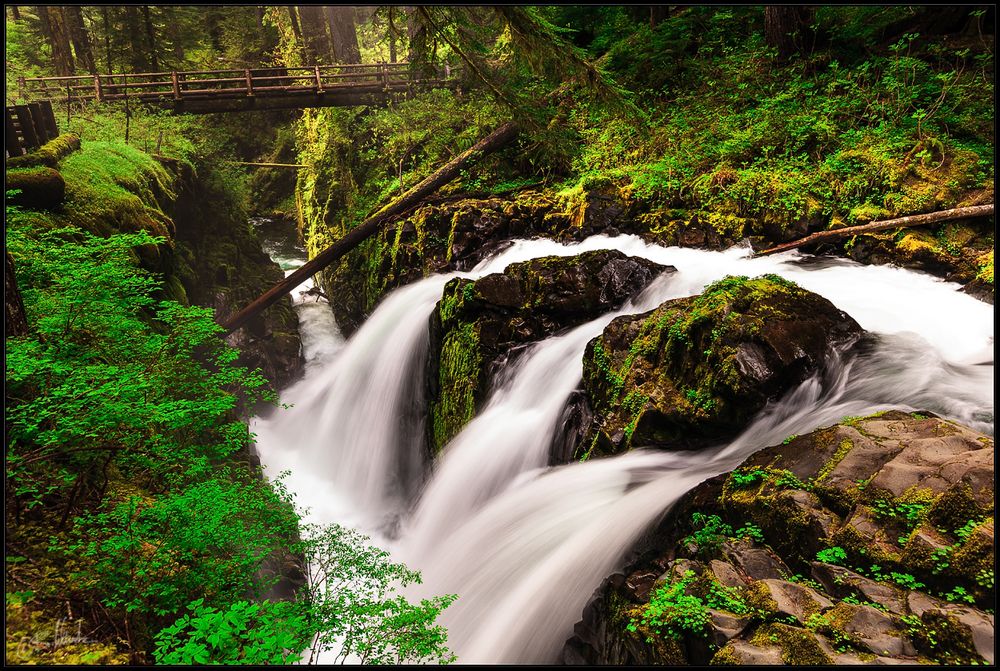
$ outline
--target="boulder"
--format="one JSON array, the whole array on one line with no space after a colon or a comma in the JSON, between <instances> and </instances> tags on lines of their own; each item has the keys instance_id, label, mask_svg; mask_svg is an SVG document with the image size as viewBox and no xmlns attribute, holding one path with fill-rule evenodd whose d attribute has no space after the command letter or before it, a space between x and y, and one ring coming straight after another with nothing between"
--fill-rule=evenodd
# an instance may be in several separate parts
<instances>
[{"instance_id":1,"label":"boulder","mask_svg":"<svg viewBox=\"0 0 1000 671\"><path fill-rule=\"evenodd\" d=\"M820 369L834 347L852 342L863 333L858 323L825 299L773 274L757 278L729 277L710 285L698 296L668 301L650 312L613 319L600 336L589 343L584 356L584 385L595 415L591 441L584 449L596 448L598 454L620 453L634 445L673 448L699 448L736 434L767 402L782 395Z\"/></svg>"},{"instance_id":2,"label":"boulder","mask_svg":"<svg viewBox=\"0 0 1000 671\"><path fill-rule=\"evenodd\" d=\"M612 250L600 250L569 257L545 257L509 265L503 273L496 273L474 280L457 277L448 283L431 319L430 351L428 377L431 414L429 445L435 454L469 421L487 397L495 372L512 356L516 356L527 345L595 318L622 305L660 274L674 269Z\"/></svg>"},{"instance_id":3,"label":"boulder","mask_svg":"<svg viewBox=\"0 0 1000 671\"><path fill-rule=\"evenodd\" d=\"M65 197L66 185L61 173L50 167L38 167L9 170L5 175L5 191L16 190L20 192L6 200L9 204L31 209L56 210L60 208Z\"/></svg>"}]
</instances>

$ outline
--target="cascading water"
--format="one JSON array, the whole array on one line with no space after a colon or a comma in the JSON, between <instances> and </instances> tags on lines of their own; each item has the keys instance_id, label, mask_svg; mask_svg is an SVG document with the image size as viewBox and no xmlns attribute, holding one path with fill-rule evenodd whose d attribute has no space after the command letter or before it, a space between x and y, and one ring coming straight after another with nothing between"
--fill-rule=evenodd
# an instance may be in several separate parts
<instances>
[{"instance_id":1,"label":"cascading water","mask_svg":"<svg viewBox=\"0 0 1000 671\"><path fill-rule=\"evenodd\" d=\"M868 267L842 260L817 260L794 253L751 259L744 248L718 252L653 246L633 236L594 237L574 246L547 241L520 241L463 276L476 277L501 270L510 263L551 254L570 255L594 249L614 249L676 267L679 272L661 278L618 313L647 311L667 299L699 293L705 285L727 274L778 274L826 297L879 337L861 353L836 359L827 370L765 409L735 441L693 454L638 450L622 456L546 469L548 451L569 395L581 380L583 347L616 315L610 314L533 346L504 372L485 408L445 449L426 481L416 451L422 430L419 394L429 315L450 275L431 277L391 293L339 352L329 324L302 320L308 369L305 378L281 396L294 408L257 420L258 450L271 472L290 470L289 486L311 509L314 520L356 525L388 544L396 557L424 573L424 584L415 595L453 593L460 597L441 617L461 663L553 662L594 588L617 567L631 544L684 493L704 479L733 468L755 450L841 419L892 407L929 410L993 434L993 331L992 308L925 274L888 267ZM424 483L411 513L407 493Z\"/></svg>"}]
</instances>

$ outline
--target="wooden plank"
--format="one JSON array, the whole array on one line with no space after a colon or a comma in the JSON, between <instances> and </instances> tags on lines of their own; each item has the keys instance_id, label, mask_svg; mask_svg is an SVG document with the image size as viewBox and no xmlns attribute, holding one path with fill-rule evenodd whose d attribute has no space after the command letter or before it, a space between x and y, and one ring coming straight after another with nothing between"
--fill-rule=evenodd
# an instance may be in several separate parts
<instances>
[{"instance_id":1,"label":"wooden plank","mask_svg":"<svg viewBox=\"0 0 1000 671\"><path fill-rule=\"evenodd\" d=\"M44 100L39 103L41 110L43 123L45 126L50 139L58 138L59 130L54 111L50 100Z\"/></svg>"},{"instance_id":2,"label":"wooden plank","mask_svg":"<svg viewBox=\"0 0 1000 671\"><path fill-rule=\"evenodd\" d=\"M181 93L178 74L176 71L173 71L171 75L174 100L181 100Z\"/></svg>"},{"instance_id":3,"label":"wooden plank","mask_svg":"<svg viewBox=\"0 0 1000 671\"><path fill-rule=\"evenodd\" d=\"M20 127L25 149L30 149L40 146L39 138L36 132L29 107L26 105L16 105L14 108L17 121Z\"/></svg>"},{"instance_id":4,"label":"wooden plank","mask_svg":"<svg viewBox=\"0 0 1000 671\"><path fill-rule=\"evenodd\" d=\"M15 109L9 106L5 108L5 133L4 137L6 153L11 157L23 155L26 151L23 140L19 133L15 116Z\"/></svg>"}]
</instances>

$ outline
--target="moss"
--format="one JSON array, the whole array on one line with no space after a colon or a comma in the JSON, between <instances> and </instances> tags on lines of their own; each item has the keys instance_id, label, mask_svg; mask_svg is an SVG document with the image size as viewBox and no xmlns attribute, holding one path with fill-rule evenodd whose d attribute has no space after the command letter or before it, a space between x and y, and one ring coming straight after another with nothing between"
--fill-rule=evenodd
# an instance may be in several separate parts
<instances>
[{"instance_id":1,"label":"moss","mask_svg":"<svg viewBox=\"0 0 1000 671\"><path fill-rule=\"evenodd\" d=\"M8 169L41 166L56 167L60 161L81 147L80 137L72 133L64 133L46 143L37 149L23 156L8 158L7 163Z\"/></svg>"},{"instance_id":2,"label":"moss","mask_svg":"<svg viewBox=\"0 0 1000 671\"><path fill-rule=\"evenodd\" d=\"M831 458L827 461L816 475L815 480L818 483L822 482L828 478L830 474L836 467L847 455L854 447L853 441L845 437L840 443L836 451Z\"/></svg>"},{"instance_id":3,"label":"moss","mask_svg":"<svg viewBox=\"0 0 1000 671\"><path fill-rule=\"evenodd\" d=\"M824 665L831 664L833 660L823 651L813 634L807 630L778 623L768 623L759 627L750 640L751 644L762 647L777 645L781 651L782 662L787 665Z\"/></svg>"},{"instance_id":4,"label":"moss","mask_svg":"<svg viewBox=\"0 0 1000 671\"><path fill-rule=\"evenodd\" d=\"M976 262L978 269L976 278L990 285L994 285L994 253L992 250L976 258Z\"/></svg>"},{"instance_id":5,"label":"moss","mask_svg":"<svg viewBox=\"0 0 1000 671\"><path fill-rule=\"evenodd\" d=\"M55 210L59 209L65 196L66 186L65 181L58 171L49 167L34 167L36 168L13 169L8 171L5 176L5 189L10 190L19 190L20 192L7 200L8 204L34 209L42 209Z\"/></svg>"},{"instance_id":6,"label":"moss","mask_svg":"<svg viewBox=\"0 0 1000 671\"><path fill-rule=\"evenodd\" d=\"M921 626L911 630L915 646L934 660L947 665L979 665L986 662L977 652L970 630L955 617L939 610L932 609L925 612L921 617Z\"/></svg>"},{"instance_id":7,"label":"moss","mask_svg":"<svg viewBox=\"0 0 1000 671\"><path fill-rule=\"evenodd\" d=\"M479 351L479 334L474 324L466 323L449 328L442 342L439 367L439 396L432 408L432 451L436 454L474 417L476 408L476 396L481 372L481 357Z\"/></svg>"},{"instance_id":8,"label":"moss","mask_svg":"<svg viewBox=\"0 0 1000 671\"><path fill-rule=\"evenodd\" d=\"M933 526L950 530L961 528L970 520L982 518L993 513L992 508L978 504L969 483L960 482L947 490L934 501L927 513L927 519Z\"/></svg>"},{"instance_id":9,"label":"moss","mask_svg":"<svg viewBox=\"0 0 1000 671\"><path fill-rule=\"evenodd\" d=\"M728 644L718 651L717 651L708 664L715 666L716 665L737 666L743 664L743 660L735 654L732 644Z\"/></svg>"}]
</instances>

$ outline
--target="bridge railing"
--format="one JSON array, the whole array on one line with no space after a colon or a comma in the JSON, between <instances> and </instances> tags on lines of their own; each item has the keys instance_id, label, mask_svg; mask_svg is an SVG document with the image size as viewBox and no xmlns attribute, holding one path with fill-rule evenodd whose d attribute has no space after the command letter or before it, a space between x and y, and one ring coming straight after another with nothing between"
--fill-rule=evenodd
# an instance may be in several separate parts
<instances>
[{"instance_id":1,"label":"bridge railing","mask_svg":"<svg viewBox=\"0 0 1000 671\"><path fill-rule=\"evenodd\" d=\"M22 78L18 78L18 94L21 100L46 99L60 99L65 102L122 100L126 99L179 101L198 98L245 97L361 90L370 91L401 89L415 83L428 83L447 80L453 73L443 68L430 77L415 77L409 63L376 63L372 64L346 64L272 68L226 69L212 70Z\"/></svg>"}]
</instances>

